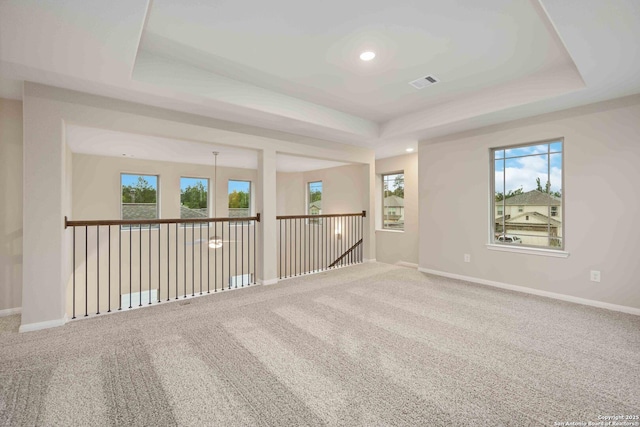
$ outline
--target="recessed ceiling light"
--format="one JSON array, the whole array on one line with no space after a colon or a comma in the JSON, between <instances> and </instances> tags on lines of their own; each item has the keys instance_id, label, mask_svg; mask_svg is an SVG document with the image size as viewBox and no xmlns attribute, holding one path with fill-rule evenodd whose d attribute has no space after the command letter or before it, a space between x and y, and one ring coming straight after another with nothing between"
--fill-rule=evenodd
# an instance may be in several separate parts
<instances>
[{"instance_id":1,"label":"recessed ceiling light","mask_svg":"<svg viewBox=\"0 0 640 427\"><path fill-rule=\"evenodd\" d=\"M367 51L360 54L360 59L364 61L369 61L375 58L376 54L374 52L370 51Z\"/></svg>"},{"instance_id":2,"label":"recessed ceiling light","mask_svg":"<svg viewBox=\"0 0 640 427\"><path fill-rule=\"evenodd\" d=\"M407 147L406 152L413 152L414 150L414 148L408 148Z\"/></svg>"}]
</instances>

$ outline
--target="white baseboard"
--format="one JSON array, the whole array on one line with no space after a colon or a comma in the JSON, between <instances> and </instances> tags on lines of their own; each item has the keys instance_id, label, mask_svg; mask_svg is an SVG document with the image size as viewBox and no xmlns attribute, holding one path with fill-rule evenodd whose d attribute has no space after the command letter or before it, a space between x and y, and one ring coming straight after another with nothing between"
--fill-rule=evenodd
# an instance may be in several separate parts
<instances>
[{"instance_id":1,"label":"white baseboard","mask_svg":"<svg viewBox=\"0 0 640 427\"><path fill-rule=\"evenodd\" d=\"M418 264L414 263L407 262L403 261L399 261L394 264L395 265L410 268L414 269L418 269Z\"/></svg>"},{"instance_id":2,"label":"white baseboard","mask_svg":"<svg viewBox=\"0 0 640 427\"><path fill-rule=\"evenodd\" d=\"M16 314L20 314L21 312L21 307L17 307L13 308L0 310L0 317L4 317Z\"/></svg>"},{"instance_id":3,"label":"white baseboard","mask_svg":"<svg viewBox=\"0 0 640 427\"><path fill-rule=\"evenodd\" d=\"M271 285L276 284L280 281L277 279L272 279L268 280L260 280L258 281L260 285Z\"/></svg>"},{"instance_id":4,"label":"white baseboard","mask_svg":"<svg viewBox=\"0 0 640 427\"><path fill-rule=\"evenodd\" d=\"M55 327L62 326L67 323L67 318L65 314L65 318L41 322L26 324L22 324L19 328L19 333L34 331L51 328Z\"/></svg>"},{"instance_id":5,"label":"white baseboard","mask_svg":"<svg viewBox=\"0 0 640 427\"><path fill-rule=\"evenodd\" d=\"M363 261L365 263L373 263L377 262L376 259L368 259L364 258Z\"/></svg>"},{"instance_id":6,"label":"white baseboard","mask_svg":"<svg viewBox=\"0 0 640 427\"><path fill-rule=\"evenodd\" d=\"M520 286L467 276L419 267L418 271L445 277L467 281L488 286L511 290L524 293L536 295L569 302L631 314L636 315L640 315L640 309L632 307L620 305L593 300L567 295Z\"/></svg>"}]
</instances>

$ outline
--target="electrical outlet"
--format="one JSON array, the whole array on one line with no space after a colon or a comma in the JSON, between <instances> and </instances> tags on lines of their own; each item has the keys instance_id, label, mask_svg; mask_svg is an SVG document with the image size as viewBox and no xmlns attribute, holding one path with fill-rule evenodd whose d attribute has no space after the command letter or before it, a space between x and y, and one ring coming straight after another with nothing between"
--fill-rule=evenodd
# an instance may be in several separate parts
<instances>
[{"instance_id":1,"label":"electrical outlet","mask_svg":"<svg viewBox=\"0 0 640 427\"><path fill-rule=\"evenodd\" d=\"M594 270L593 269L590 273L590 280L594 282L600 282L601 280L601 275L600 271Z\"/></svg>"},{"instance_id":2,"label":"electrical outlet","mask_svg":"<svg viewBox=\"0 0 640 427\"><path fill-rule=\"evenodd\" d=\"M469 263L470 261L470 254L464 254L464 262Z\"/></svg>"}]
</instances>

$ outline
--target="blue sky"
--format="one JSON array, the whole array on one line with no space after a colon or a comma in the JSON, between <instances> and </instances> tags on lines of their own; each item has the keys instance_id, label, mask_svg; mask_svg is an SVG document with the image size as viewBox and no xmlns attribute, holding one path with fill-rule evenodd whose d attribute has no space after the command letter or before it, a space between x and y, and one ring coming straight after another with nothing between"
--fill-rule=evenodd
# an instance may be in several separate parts
<instances>
[{"instance_id":1,"label":"blue sky","mask_svg":"<svg viewBox=\"0 0 640 427\"><path fill-rule=\"evenodd\" d=\"M318 191L322 192L322 182L312 182L310 183L309 184L309 191L312 192Z\"/></svg>"},{"instance_id":2,"label":"blue sky","mask_svg":"<svg viewBox=\"0 0 640 427\"><path fill-rule=\"evenodd\" d=\"M157 188L157 176L153 175L136 175L122 174L121 176L123 186L131 185L135 186L137 184L139 176L143 176L146 180L153 188Z\"/></svg>"},{"instance_id":3,"label":"blue sky","mask_svg":"<svg viewBox=\"0 0 640 427\"><path fill-rule=\"evenodd\" d=\"M250 182L248 181L235 181L229 180L228 187L228 193L232 193L234 190L239 192L243 191L249 193L250 191Z\"/></svg>"},{"instance_id":4,"label":"blue sky","mask_svg":"<svg viewBox=\"0 0 640 427\"><path fill-rule=\"evenodd\" d=\"M199 182L201 182L205 189L208 189L208 179L202 178L187 178L181 177L181 183L180 185L181 191L185 190L186 188L190 186L194 186Z\"/></svg>"},{"instance_id":5,"label":"blue sky","mask_svg":"<svg viewBox=\"0 0 640 427\"><path fill-rule=\"evenodd\" d=\"M506 191L513 191L522 188L524 192L536 189L536 178L540 178L543 189L547 180L548 164L550 160L551 172L551 191L560 191L562 184L562 142L555 142L550 144L542 144L534 146L522 147L505 150L495 151L495 192L504 192L503 183L503 176L506 172ZM548 155L549 147L551 154Z\"/></svg>"}]
</instances>

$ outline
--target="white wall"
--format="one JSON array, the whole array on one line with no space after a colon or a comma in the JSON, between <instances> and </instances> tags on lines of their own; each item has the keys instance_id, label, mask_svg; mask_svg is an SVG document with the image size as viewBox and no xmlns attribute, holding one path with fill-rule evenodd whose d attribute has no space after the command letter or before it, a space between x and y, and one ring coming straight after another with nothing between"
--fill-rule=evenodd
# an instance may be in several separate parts
<instances>
[{"instance_id":1,"label":"white wall","mask_svg":"<svg viewBox=\"0 0 640 427\"><path fill-rule=\"evenodd\" d=\"M23 170L22 159L23 155L22 102L0 98L0 311L21 307L22 281L22 262L23 208L22 204L23 194L22 174Z\"/></svg>"},{"instance_id":2,"label":"white wall","mask_svg":"<svg viewBox=\"0 0 640 427\"><path fill-rule=\"evenodd\" d=\"M286 173L277 173L277 180L278 215L306 215L307 186L309 182L323 181L322 214L357 213L368 209L368 186L367 165L350 165L304 172Z\"/></svg>"},{"instance_id":3,"label":"white wall","mask_svg":"<svg viewBox=\"0 0 640 427\"><path fill-rule=\"evenodd\" d=\"M618 305L640 308L638 248L640 240L640 228L636 226L640 204L638 185L640 181L640 96L634 96L445 137L421 142L419 151L420 267ZM491 147L550 139L564 136L565 221L564 230L568 259L488 250L490 203L489 176L489 151ZM589 280L589 270L601 270L602 282L596 283ZM471 254L471 263L462 262L464 253Z\"/></svg>"},{"instance_id":4,"label":"white wall","mask_svg":"<svg viewBox=\"0 0 640 427\"><path fill-rule=\"evenodd\" d=\"M73 197L72 220L120 219L121 196L120 173L159 175L160 199L160 218L180 218L180 177L208 178L210 187L210 212L213 217L214 171L213 166L144 160L140 159L97 156L73 153ZM256 170L218 166L217 189L217 217L228 217L228 180L252 181L254 192L257 175ZM251 209L255 214L255 205Z\"/></svg>"},{"instance_id":5,"label":"white wall","mask_svg":"<svg viewBox=\"0 0 640 427\"><path fill-rule=\"evenodd\" d=\"M378 213L376 220L376 261L390 263L404 262L410 264L418 264L418 247L419 233L418 210L418 154L414 153L395 157L376 160L376 174L378 182L376 194L376 205ZM382 230L382 219L380 214L382 203L382 193L381 174L404 171L405 184L404 215L405 227L403 231Z\"/></svg>"}]
</instances>

